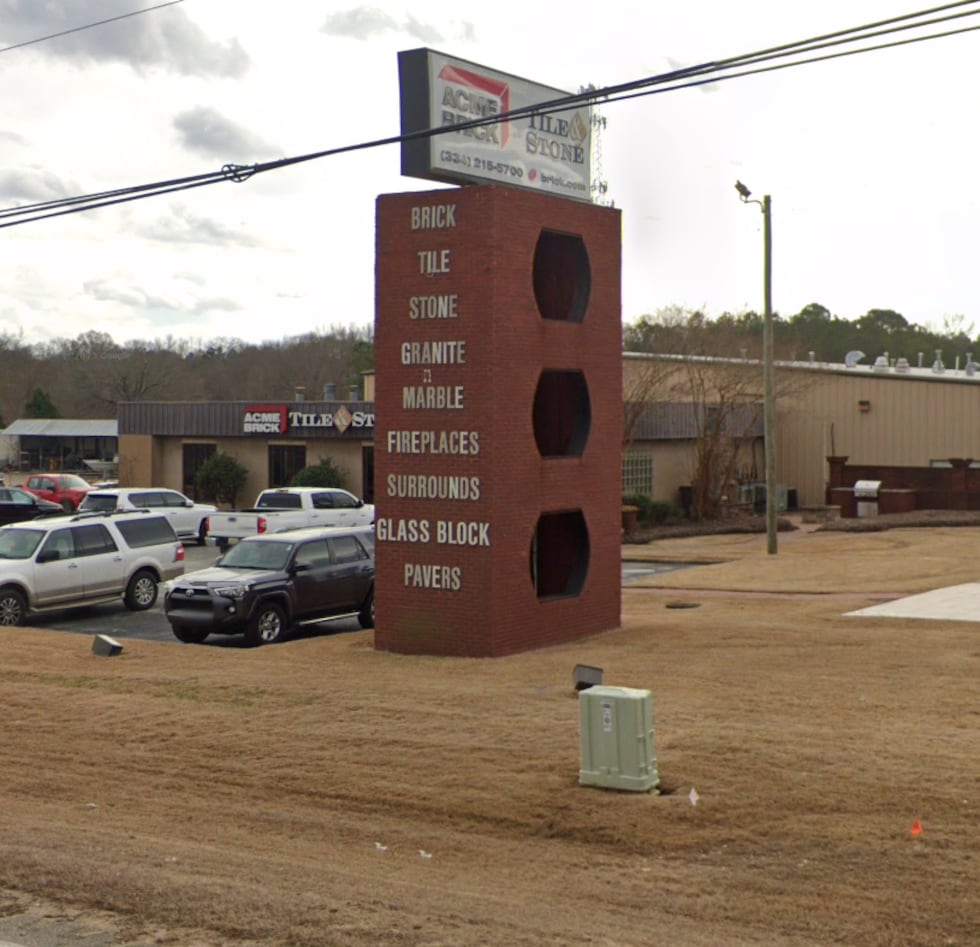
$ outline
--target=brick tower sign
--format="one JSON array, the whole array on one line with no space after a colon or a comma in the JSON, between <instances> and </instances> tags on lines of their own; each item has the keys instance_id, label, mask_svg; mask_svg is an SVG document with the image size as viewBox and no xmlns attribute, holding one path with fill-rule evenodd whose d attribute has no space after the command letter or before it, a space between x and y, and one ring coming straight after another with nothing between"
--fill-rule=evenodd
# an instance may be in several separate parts
<instances>
[{"instance_id":1,"label":"brick tower sign","mask_svg":"<svg viewBox=\"0 0 980 947\"><path fill-rule=\"evenodd\" d=\"M620 300L620 213L615 210L494 184L379 196L377 204L376 316L376 648L406 653L497 656L566 641L617 627L620 620L620 506L622 410Z\"/></svg>"}]
</instances>

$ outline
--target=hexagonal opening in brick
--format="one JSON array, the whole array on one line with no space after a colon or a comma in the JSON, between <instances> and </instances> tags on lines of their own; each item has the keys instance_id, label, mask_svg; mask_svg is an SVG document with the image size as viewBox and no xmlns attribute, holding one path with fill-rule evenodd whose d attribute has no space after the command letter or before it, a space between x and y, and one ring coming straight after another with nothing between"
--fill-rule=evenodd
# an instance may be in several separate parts
<instances>
[{"instance_id":1,"label":"hexagonal opening in brick","mask_svg":"<svg viewBox=\"0 0 980 947\"><path fill-rule=\"evenodd\" d=\"M530 553L531 578L538 599L575 596L581 593L589 569L590 545L588 529L581 509L544 513L539 518L532 541Z\"/></svg>"},{"instance_id":2,"label":"hexagonal opening in brick","mask_svg":"<svg viewBox=\"0 0 980 947\"><path fill-rule=\"evenodd\" d=\"M558 457L581 456L585 450L591 426L591 405L587 383L583 372L578 370L568 371L546 370L541 372L534 398L532 422L536 444L542 457Z\"/></svg>"},{"instance_id":3,"label":"hexagonal opening in brick","mask_svg":"<svg viewBox=\"0 0 980 947\"><path fill-rule=\"evenodd\" d=\"M578 235L542 230L536 245L533 264L533 283L535 298L540 315L545 319L578 323L583 321L588 305L591 287L591 268L584 242Z\"/></svg>"}]
</instances>

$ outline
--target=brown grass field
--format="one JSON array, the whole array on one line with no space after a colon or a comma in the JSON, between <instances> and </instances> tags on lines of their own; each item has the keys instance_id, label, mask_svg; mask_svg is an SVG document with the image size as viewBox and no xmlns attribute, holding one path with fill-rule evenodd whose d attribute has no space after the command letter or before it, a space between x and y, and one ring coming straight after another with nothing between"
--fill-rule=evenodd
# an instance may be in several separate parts
<instances>
[{"instance_id":1,"label":"brown grass field","mask_svg":"<svg viewBox=\"0 0 980 947\"><path fill-rule=\"evenodd\" d=\"M847 617L844 613L883 600L975 580L980 527L780 534L779 555L767 557L761 535L687 537L624 548L625 555L719 562L647 578L622 590L622 627L584 641L499 659L420 658L375 652L371 632L325 635L254 650L129 642L116 658L95 656L88 635L0 628L4 721L0 763L0 941L12 931L70 924L77 944L224 947L228 945L461 945L725 945L970 945L980 943L980 648L976 622ZM571 670L578 662L603 667L605 683L651 690L661 793L619 792L578 785L579 723Z\"/></svg>"}]
</instances>

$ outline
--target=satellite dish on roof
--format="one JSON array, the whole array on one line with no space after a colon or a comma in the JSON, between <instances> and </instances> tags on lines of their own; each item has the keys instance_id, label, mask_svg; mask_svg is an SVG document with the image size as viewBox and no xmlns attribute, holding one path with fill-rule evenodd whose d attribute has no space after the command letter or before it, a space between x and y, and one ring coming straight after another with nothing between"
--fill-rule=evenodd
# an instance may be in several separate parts
<instances>
[{"instance_id":1,"label":"satellite dish on roof","mask_svg":"<svg viewBox=\"0 0 980 947\"><path fill-rule=\"evenodd\" d=\"M855 368L859 361L865 357L865 353L859 350L850 350L845 357L845 366L848 368Z\"/></svg>"}]
</instances>

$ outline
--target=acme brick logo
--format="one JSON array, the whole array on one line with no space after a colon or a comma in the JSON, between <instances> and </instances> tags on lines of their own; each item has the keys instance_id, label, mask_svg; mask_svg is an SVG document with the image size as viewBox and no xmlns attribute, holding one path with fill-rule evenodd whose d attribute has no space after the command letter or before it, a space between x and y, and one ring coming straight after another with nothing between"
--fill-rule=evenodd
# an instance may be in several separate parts
<instances>
[{"instance_id":1,"label":"acme brick logo","mask_svg":"<svg viewBox=\"0 0 980 947\"><path fill-rule=\"evenodd\" d=\"M471 71L447 64L440 71L438 77L443 84L441 98L441 127L448 127L507 113L510 108L510 89L508 84ZM504 121L459 130L461 134L488 144L494 144L500 147L506 146L509 136L509 123Z\"/></svg>"},{"instance_id":2,"label":"acme brick logo","mask_svg":"<svg viewBox=\"0 0 980 947\"><path fill-rule=\"evenodd\" d=\"M242 432L246 434L285 434L287 427L287 411L285 405L247 405L244 412L242 427Z\"/></svg>"}]
</instances>

